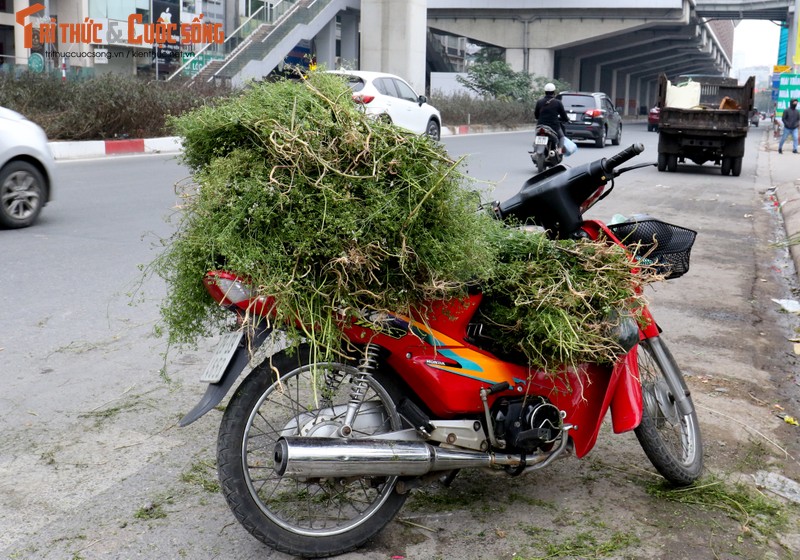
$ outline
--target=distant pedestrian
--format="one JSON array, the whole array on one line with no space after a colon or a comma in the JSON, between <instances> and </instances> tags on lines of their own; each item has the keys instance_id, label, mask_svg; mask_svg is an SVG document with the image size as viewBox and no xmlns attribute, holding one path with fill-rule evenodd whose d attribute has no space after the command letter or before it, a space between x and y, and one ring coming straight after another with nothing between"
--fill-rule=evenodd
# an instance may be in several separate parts
<instances>
[{"instance_id":1,"label":"distant pedestrian","mask_svg":"<svg viewBox=\"0 0 800 560\"><path fill-rule=\"evenodd\" d=\"M790 107L783 112L782 119L784 130L780 142L779 141L778 153L781 154L784 142L790 133L792 135L793 143L793 153L798 153L798 125L800 125L800 114L797 109L798 99L792 99L790 103Z\"/></svg>"}]
</instances>

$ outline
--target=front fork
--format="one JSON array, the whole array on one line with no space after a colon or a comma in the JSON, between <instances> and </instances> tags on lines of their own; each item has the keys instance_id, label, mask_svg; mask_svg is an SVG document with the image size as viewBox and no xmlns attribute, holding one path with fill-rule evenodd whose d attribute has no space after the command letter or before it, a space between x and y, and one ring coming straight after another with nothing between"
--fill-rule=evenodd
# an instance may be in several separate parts
<instances>
[{"instance_id":1,"label":"front fork","mask_svg":"<svg viewBox=\"0 0 800 560\"><path fill-rule=\"evenodd\" d=\"M668 349L661 341L659 328L649 309L645 308L642 311L642 318L646 323L645 327L641 329L641 339L645 340L652 352L654 358L661 367L669 390L681 415L688 415L694 410L690 398L690 391L672 355Z\"/></svg>"}]
</instances>

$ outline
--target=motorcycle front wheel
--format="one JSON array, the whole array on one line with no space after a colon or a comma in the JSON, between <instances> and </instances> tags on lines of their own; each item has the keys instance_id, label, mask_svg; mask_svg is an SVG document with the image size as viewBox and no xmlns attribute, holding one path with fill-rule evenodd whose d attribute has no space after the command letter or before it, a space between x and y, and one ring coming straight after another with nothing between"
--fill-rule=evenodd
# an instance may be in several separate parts
<instances>
[{"instance_id":1,"label":"motorcycle front wheel","mask_svg":"<svg viewBox=\"0 0 800 560\"><path fill-rule=\"evenodd\" d=\"M351 397L352 382L359 373L355 367L342 363L312 363L308 346L278 353L255 368L241 384L226 408L218 437L218 469L223 492L234 515L251 534L274 549L305 557L319 557L340 554L360 546L377 533L397 514L407 497L394 491L398 477L386 476L365 477L293 478L277 474L274 469L274 446L280 437L300 435L307 437L336 437ZM400 429L402 423L390 392L375 376L369 375L359 411L352 423L354 438L371 436Z\"/></svg>"},{"instance_id":2,"label":"motorcycle front wheel","mask_svg":"<svg viewBox=\"0 0 800 560\"><path fill-rule=\"evenodd\" d=\"M648 458L660 474L670 483L679 486L688 486L700 477L702 470L702 442L697 417L691 398L687 397L691 407L689 414L682 414L678 408L666 380L668 375L679 381L683 391L688 392L683 376L664 342L658 337L641 341L638 350L638 361L643 397L643 418L635 433Z\"/></svg>"}]
</instances>

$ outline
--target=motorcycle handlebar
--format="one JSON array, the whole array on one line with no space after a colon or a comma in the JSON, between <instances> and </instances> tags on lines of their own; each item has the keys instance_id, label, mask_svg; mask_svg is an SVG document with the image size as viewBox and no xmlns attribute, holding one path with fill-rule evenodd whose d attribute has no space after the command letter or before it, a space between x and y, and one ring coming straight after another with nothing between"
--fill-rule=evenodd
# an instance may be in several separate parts
<instances>
[{"instance_id":1,"label":"motorcycle handlebar","mask_svg":"<svg viewBox=\"0 0 800 560\"><path fill-rule=\"evenodd\" d=\"M633 144L624 150L606 159L603 163L603 168L606 173L611 174L615 168L636 156L644 151L644 147L642 143Z\"/></svg>"},{"instance_id":2,"label":"motorcycle handlebar","mask_svg":"<svg viewBox=\"0 0 800 560\"><path fill-rule=\"evenodd\" d=\"M602 196L598 194L603 186L615 176L615 168L644 151L643 144L634 144L609 158L603 158L571 168L559 165L530 178L514 196L502 202L494 202L493 207L495 217L502 220L512 216L521 222L530 222L545 228L555 237L565 238L575 233L581 226L583 212Z\"/></svg>"}]
</instances>

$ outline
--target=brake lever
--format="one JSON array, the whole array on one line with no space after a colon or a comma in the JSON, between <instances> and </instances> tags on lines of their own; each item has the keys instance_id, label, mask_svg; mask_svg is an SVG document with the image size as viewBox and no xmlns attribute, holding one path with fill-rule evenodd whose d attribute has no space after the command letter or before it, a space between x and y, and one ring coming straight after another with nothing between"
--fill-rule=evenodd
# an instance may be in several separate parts
<instances>
[{"instance_id":1,"label":"brake lever","mask_svg":"<svg viewBox=\"0 0 800 560\"><path fill-rule=\"evenodd\" d=\"M654 166L658 165L654 162L647 163L642 163L622 168L615 170L614 175L611 179L610 185L609 189L602 194L597 200L598 202L602 200L608 196L613 190L615 185L614 182L614 178L620 175L625 172L633 170L650 166Z\"/></svg>"},{"instance_id":2,"label":"brake lever","mask_svg":"<svg viewBox=\"0 0 800 560\"><path fill-rule=\"evenodd\" d=\"M618 176L626 172L637 169L652 166L657 166L657 162L649 162L647 163L642 163L622 168L615 170L614 176Z\"/></svg>"}]
</instances>

